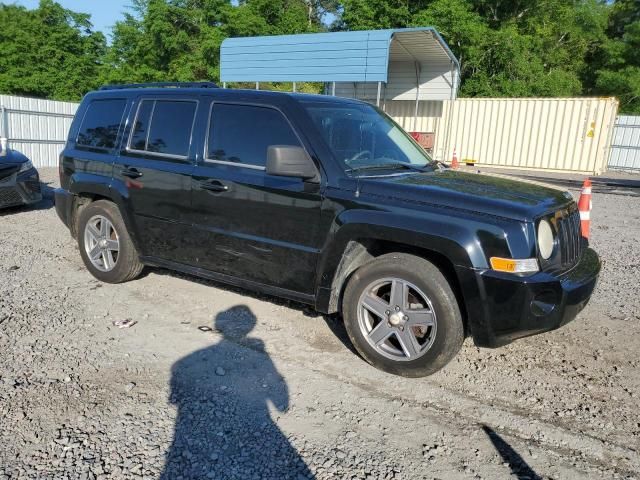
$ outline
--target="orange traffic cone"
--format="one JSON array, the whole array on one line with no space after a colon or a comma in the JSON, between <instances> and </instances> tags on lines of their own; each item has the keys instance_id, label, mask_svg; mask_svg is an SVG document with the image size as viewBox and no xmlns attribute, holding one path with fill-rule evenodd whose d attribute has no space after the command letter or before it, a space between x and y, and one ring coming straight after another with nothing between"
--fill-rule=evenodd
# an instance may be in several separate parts
<instances>
[{"instance_id":1,"label":"orange traffic cone","mask_svg":"<svg viewBox=\"0 0 640 480\"><path fill-rule=\"evenodd\" d=\"M580 197L578 202L578 206L581 222L581 232L582 236L588 239L589 238L590 224L590 212L592 208L591 194L592 186L591 180L587 178L584 182Z\"/></svg>"},{"instance_id":2,"label":"orange traffic cone","mask_svg":"<svg viewBox=\"0 0 640 480\"><path fill-rule=\"evenodd\" d=\"M453 169L457 169L459 168L459 164L455 147L454 147L452 160L451 163L451 168Z\"/></svg>"}]
</instances>

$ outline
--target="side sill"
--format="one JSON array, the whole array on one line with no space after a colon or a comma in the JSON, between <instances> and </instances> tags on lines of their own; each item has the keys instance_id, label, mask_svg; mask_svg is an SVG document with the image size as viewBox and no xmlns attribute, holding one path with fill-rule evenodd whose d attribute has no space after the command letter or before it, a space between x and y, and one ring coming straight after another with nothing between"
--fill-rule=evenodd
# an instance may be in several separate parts
<instances>
[{"instance_id":1,"label":"side sill","mask_svg":"<svg viewBox=\"0 0 640 480\"><path fill-rule=\"evenodd\" d=\"M148 266L164 268L181 272L187 274L212 280L253 291L287 299L311 305L315 305L315 296L273 286L267 285L252 281L191 266L180 263L149 256L140 257L141 262Z\"/></svg>"}]
</instances>

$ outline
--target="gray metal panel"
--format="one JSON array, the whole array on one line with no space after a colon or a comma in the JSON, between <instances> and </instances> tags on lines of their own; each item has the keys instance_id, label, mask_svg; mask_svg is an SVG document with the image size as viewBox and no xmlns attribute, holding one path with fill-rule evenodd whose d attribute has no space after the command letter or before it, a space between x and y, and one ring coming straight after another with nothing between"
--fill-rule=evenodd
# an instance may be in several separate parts
<instances>
[{"instance_id":1,"label":"gray metal panel","mask_svg":"<svg viewBox=\"0 0 640 480\"><path fill-rule=\"evenodd\" d=\"M320 82L343 81L386 81L389 44L393 31L382 30L378 31L337 32L310 34L230 38L223 41L220 53L220 80L225 82L256 81L260 82L283 81L315 81Z\"/></svg>"},{"instance_id":2,"label":"gray metal panel","mask_svg":"<svg viewBox=\"0 0 640 480\"><path fill-rule=\"evenodd\" d=\"M70 126L78 104L69 102L62 102L4 95L0 95L0 106L4 107L4 118L1 124L3 129L0 135L8 138L8 146L23 153L33 162L36 167L50 167L57 166L59 153L63 149Z\"/></svg>"},{"instance_id":3,"label":"gray metal panel","mask_svg":"<svg viewBox=\"0 0 640 480\"><path fill-rule=\"evenodd\" d=\"M613 133L610 157L608 167L611 169L640 170L640 116L628 116L622 115L617 118Z\"/></svg>"}]
</instances>

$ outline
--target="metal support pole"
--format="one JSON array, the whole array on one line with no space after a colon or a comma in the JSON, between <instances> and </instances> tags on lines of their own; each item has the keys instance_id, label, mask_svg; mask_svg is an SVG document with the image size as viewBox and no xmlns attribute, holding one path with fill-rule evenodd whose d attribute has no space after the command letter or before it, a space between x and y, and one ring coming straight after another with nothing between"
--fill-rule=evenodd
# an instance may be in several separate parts
<instances>
[{"instance_id":1,"label":"metal support pole","mask_svg":"<svg viewBox=\"0 0 640 480\"><path fill-rule=\"evenodd\" d=\"M379 81L377 85L377 93L376 106L378 107L380 106L381 92L381 83L383 83Z\"/></svg>"},{"instance_id":2,"label":"metal support pole","mask_svg":"<svg viewBox=\"0 0 640 480\"><path fill-rule=\"evenodd\" d=\"M386 87L387 89L387 85L386 82L384 86L383 97L383 106L382 108L385 113L386 111L386 104L387 94Z\"/></svg>"},{"instance_id":3,"label":"metal support pole","mask_svg":"<svg viewBox=\"0 0 640 480\"><path fill-rule=\"evenodd\" d=\"M226 89L227 87L227 83L225 82L223 82L223 89Z\"/></svg>"},{"instance_id":4,"label":"metal support pole","mask_svg":"<svg viewBox=\"0 0 640 480\"><path fill-rule=\"evenodd\" d=\"M1 122L0 145L0 155L4 156L6 154L8 146L8 132L7 134L8 126L7 111L5 106L3 104L0 108Z\"/></svg>"},{"instance_id":5,"label":"metal support pole","mask_svg":"<svg viewBox=\"0 0 640 480\"><path fill-rule=\"evenodd\" d=\"M416 76L416 95L415 106L413 126L413 132L417 131L417 120L419 105L420 87L419 70L419 66L417 62L415 62Z\"/></svg>"},{"instance_id":6,"label":"metal support pole","mask_svg":"<svg viewBox=\"0 0 640 480\"><path fill-rule=\"evenodd\" d=\"M332 96L335 96L336 95L335 91L336 93L336 82L334 82L336 81L332 82Z\"/></svg>"},{"instance_id":7,"label":"metal support pole","mask_svg":"<svg viewBox=\"0 0 640 480\"><path fill-rule=\"evenodd\" d=\"M447 158L450 146L452 131L453 116L454 110L455 95L457 88L457 80L455 77L456 71L455 67L454 62L451 62L451 90L449 103L448 108L448 115L445 138L445 143L443 147L443 160L446 161L449 159ZM443 100L443 113L444 111L444 106L445 102ZM437 144L437 137L436 142Z\"/></svg>"},{"instance_id":8,"label":"metal support pole","mask_svg":"<svg viewBox=\"0 0 640 480\"><path fill-rule=\"evenodd\" d=\"M260 83L258 82L256 82L256 86L255 89L258 90L260 89Z\"/></svg>"},{"instance_id":9,"label":"metal support pole","mask_svg":"<svg viewBox=\"0 0 640 480\"><path fill-rule=\"evenodd\" d=\"M295 92L297 91L297 86L296 82L293 82L292 87L292 91Z\"/></svg>"}]
</instances>

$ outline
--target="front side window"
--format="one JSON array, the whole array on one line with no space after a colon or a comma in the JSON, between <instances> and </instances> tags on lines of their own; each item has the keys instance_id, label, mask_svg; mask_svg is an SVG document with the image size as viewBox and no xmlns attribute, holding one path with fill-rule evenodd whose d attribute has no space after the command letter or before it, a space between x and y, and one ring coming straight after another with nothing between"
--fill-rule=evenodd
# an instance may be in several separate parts
<instances>
[{"instance_id":1,"label":"front side window","mask_svg":"<svg viewBox=\"0 0 640 480\"><path fill-rule=\"evenodd\" d=\"M106 99L102 100L95 100L90 103L83 118L76 141L76 145L108 150L115 148L119 129L123 116L126 103L126 99Z\"/></svg>"},{"instance_id":2,"label":"front side window","mask_svg":"<svg viewBox=\"0 0 640 480\"><path fill-rule=\"evenodd\" d=\"M181 157L188 157L191 134L197 106L196 102L190 101L158 100L143 100L139 106L130 141L130 148L135 150Z\"/></svg>"},{"instance_id":3,"label":"front side window","mask_svg":"<svg viewBox=\"0 0 640 480\"><path fill-rule=\"evenodd\" d=\"M300 142L283 114L273 108L257 106L215 103L212 108L208 138L207 160L236 163L240 165L258 167L265 167L268 147L274 145L281 145L300 146Z\"/></svg>"},{"instance_id":4,"label":"front side window","mask_svg":"<svg viewBox=\"0 0 640 480\"><path fill-rule=\"evenodd\" d=\"M434 162L425 151L411 139L409 135L391 119L374 107L366 104L313 101L304 101L303 105L328 146L336 158L347 171L414 169L432 168Z\"/></svg>"}]
</instances>

